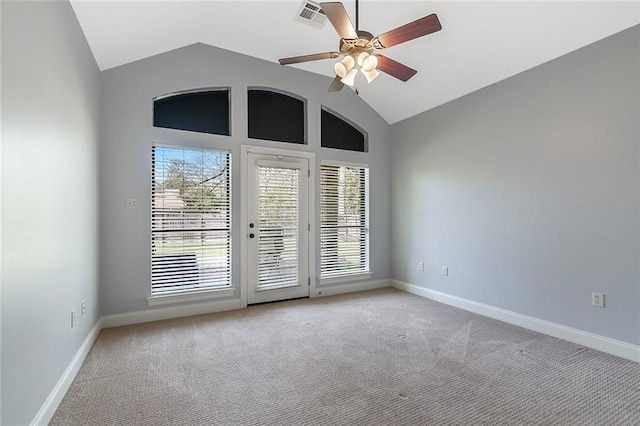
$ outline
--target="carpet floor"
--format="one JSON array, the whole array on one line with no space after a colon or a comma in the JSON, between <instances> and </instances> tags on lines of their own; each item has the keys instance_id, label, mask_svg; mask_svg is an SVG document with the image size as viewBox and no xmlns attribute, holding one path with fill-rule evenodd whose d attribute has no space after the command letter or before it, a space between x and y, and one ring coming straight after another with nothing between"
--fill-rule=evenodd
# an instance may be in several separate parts
<instances>
[{"instance_id":1,"label":"carpet floor","mask_svg":"<svg viewBox=\"0 0 640 426\"><path fill-rule=\"evenodd\" d=\"M103 330L53 418L50 425L640 425L640 364L392 289L380 290L315 299L304 299L254 306L244 310L176 319Z\"/></svg>"}]
</instances>

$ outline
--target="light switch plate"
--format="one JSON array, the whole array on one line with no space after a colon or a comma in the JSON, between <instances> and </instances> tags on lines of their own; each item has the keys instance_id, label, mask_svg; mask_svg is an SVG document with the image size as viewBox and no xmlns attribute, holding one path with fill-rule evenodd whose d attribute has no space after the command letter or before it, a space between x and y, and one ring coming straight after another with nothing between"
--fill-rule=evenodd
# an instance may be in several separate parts
<instances>
[{"instance_id":1,"label":"light switch plate","mask_svg":"<svg viewBox=\"0 0 640 426\"><path fill-rule=\"evenodd\" d=\"M137 209L138 207L138 199L136 198L127 198L126 201L126 208L129 209Z\"/></svg>"}]
</instances>

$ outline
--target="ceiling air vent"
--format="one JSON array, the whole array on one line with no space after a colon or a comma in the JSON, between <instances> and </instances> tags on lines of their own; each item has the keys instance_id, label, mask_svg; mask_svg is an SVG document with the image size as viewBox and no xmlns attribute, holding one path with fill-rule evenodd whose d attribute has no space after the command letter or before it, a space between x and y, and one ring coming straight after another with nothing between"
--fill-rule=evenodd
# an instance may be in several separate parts
<instances>
[{"instance_id":1,"label":"ceiling air vent","mask_svg":"<svg viewBox=\"0 0 640 426\"><path fill-rule=\"evenodd\" d=\"M322 28L326 22L327 18L321 8L319 4L308 0L303 2L294 20L301 23L312 26L316 28Z\"/></svg>"}]
</instances>

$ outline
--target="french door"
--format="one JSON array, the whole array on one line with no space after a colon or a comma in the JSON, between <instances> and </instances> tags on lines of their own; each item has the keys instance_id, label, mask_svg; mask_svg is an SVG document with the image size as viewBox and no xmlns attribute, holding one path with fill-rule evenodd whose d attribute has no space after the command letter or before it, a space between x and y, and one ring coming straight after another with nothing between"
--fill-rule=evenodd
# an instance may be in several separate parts
<instances>
[{"instance_id":1,"label":"french door","mask_svg":"<svg viewBox=\"0 0 640 426\"><path fill-rule=\"evenodd\" d=\"M310 166L308 158L266 153L247 152L245 162L247 182L246 222L246 232L245 239L247 258L247 303L249 304L309 296L310 277L309 266L310 211L309 207L310 177Z\"/></svg>"}]
</instances>

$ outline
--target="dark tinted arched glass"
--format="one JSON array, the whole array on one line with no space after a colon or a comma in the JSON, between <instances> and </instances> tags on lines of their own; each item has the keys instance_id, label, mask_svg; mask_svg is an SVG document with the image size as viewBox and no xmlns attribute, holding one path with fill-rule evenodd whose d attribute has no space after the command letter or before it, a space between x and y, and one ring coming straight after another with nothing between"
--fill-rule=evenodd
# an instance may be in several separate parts
<instances>
[{"instance_id":1,"label":"dark tinted arched glass","mask_svg":"<svg viewBox=\"0 0 640 426\"><path fill-rule=\"evenodd\" d=\"M153 123L155 127L166 128L230 136L229 101L229 89L224 89L171 95L154 100L154 112Z\"/></svg>"},{"instance_id":2,"label":"dark tinted arched glass","mask_svg":"<svg viewBox=\"0 0 640 426\"><path fill-rule=\"evenodd\" d=\"M341 118L331 113L323 108L321 111L321 147L338 149L362 152L366 152L366 139L365 134L355 127Z\"/></svg>"},{"instance_id":3,"label":"dark tinted arched glass","mask_svg":"<svg viewBox=\"0 0 640 426\"><path fill-rule=\"evenodd\" d=\"M301 144L305 144L305 108L304 101L285 94L266 90L250 89L248 93L248 137L251 138Z\"/></svg>"}]
</instances>

